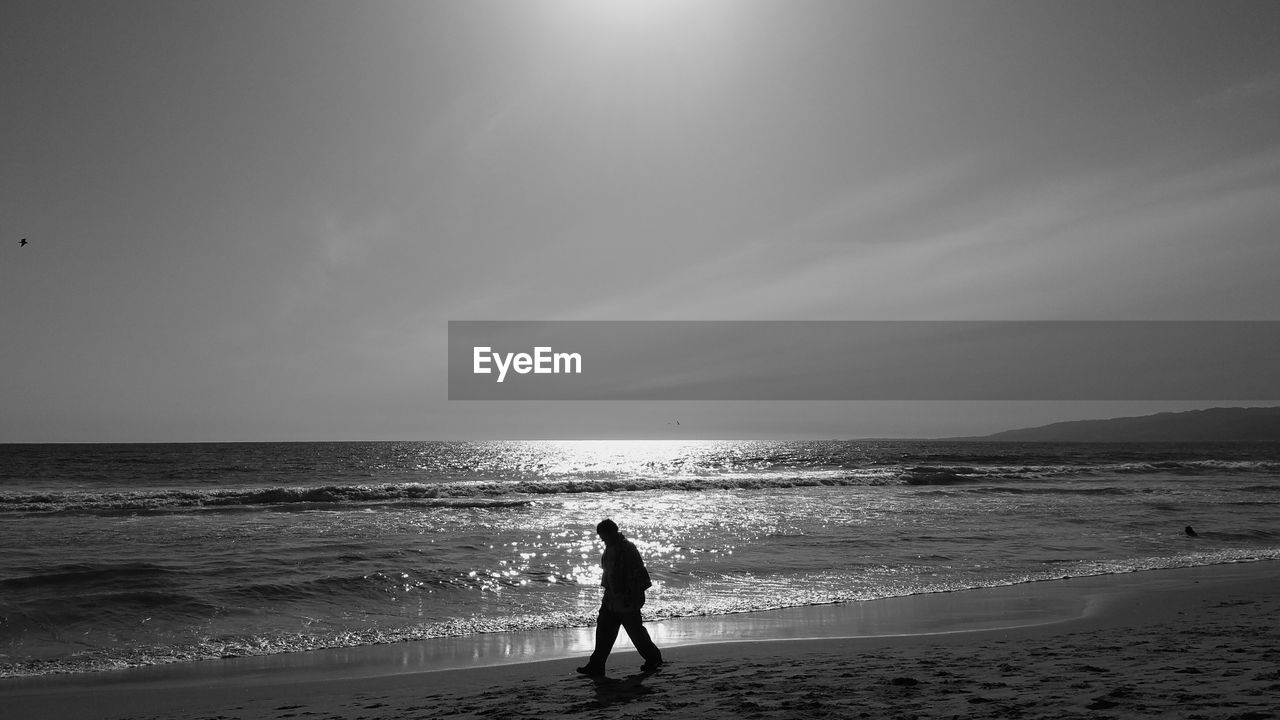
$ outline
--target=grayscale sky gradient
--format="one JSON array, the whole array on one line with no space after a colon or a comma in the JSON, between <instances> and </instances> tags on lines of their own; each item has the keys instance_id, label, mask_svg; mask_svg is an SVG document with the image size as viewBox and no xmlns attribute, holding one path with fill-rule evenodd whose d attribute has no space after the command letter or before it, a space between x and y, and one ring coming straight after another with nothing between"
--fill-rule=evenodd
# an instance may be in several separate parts
<instances>
[{"instance_id":1,"label":"grayscale sky gradient","mask_svg":"<svg viewBox=\"0 0 1280 720\"><path fill-rule=\"evenodd\" d=\"M1270 2L563 0L420 2L74 2L7 0L0 20L0 441L330 440L519 437L668 437L678 416L682 437L836 437L970 434L1060 420L1208 406L1214 403L451 403L446 400L447 320L1280 320L1280 3Z\"/></svg>"}]
</instances>

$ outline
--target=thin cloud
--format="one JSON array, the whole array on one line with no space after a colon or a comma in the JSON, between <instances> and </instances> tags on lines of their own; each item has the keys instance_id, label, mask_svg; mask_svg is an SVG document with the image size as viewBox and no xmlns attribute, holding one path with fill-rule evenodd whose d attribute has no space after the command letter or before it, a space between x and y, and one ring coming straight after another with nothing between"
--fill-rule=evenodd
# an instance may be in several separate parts
<instances>
[{"instance_id":1,"label":"thin cloud","mask_svg":"<svg viewBox=\"0 0 1280 720\"><path fill-rule=\"evenodd\" d=\"M1202 96L1196 100L1196 104L1208 107L1250 102L1256 102L1280 98L1280 72L1275 72L1255 76L1244 81L1233 83L1221 89Z\"/></svg>"}]
</instances>

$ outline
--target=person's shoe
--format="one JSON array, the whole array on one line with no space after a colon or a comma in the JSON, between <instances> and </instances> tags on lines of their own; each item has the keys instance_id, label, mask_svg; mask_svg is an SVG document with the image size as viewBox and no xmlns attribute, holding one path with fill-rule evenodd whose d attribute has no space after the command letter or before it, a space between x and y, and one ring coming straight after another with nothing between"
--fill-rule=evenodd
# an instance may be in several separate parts
<instances>
[{"instance_id":1,"label":"person's shoe","mask_svg":"<svg viewBox=\"0 0 1280 720\"><path fill-rule=\"evenodd\" d=\"M589 665L576 668L577 673L591 677L601 677L605 675L605 673L603 669L593 667Z\"/></svg>"},{"instance_id":2,"label":"person's shoe","mask_svg":"<svg viewBox=\"0 0 1280 720\"><path fill-rule=\"evenodd\" d=\"M664 660L658 659L660 660L646 662L641 667L641 672L647 672L656 670L664 664Z\"/></svg>"}]
</instances>

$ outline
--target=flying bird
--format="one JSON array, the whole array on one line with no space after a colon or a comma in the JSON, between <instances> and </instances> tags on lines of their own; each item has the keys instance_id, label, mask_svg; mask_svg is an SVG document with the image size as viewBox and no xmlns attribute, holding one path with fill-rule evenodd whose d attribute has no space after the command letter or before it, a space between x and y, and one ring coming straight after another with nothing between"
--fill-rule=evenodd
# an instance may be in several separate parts
<instances>
[{"instance_id":1,"label":"flying bird","mask_svg":"<svg viewBox=\"0 0 1280 720\"><path fill-rule=\"evenodd\" d=\"M24 238L20 240L19 245L21 246L25 246L29 244L27 239Z\"/></svg>"}]
</instances>

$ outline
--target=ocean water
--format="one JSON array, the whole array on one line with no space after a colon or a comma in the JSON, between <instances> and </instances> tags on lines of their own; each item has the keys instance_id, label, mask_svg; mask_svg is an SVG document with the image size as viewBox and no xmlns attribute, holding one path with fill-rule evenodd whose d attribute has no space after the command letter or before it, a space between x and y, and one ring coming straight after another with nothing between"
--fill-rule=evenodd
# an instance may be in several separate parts
<instances>
[{"instance_id":1,"label":"ocean water","mask_svg":"<svg viewBox=\"0 0 1280 720\"><path fill-rule=\"evenodd\" d=\"M1047 579L1280 558L1280 444L1017 444L930 442L706 442L269 443L142 445L0 445L0 677L37 676L503 631L592 625L600 597L596 521L611 516L643 552L655 582L645 614L650 619L731 613L1011 584Z\"/></svg>"}]
</instances>

